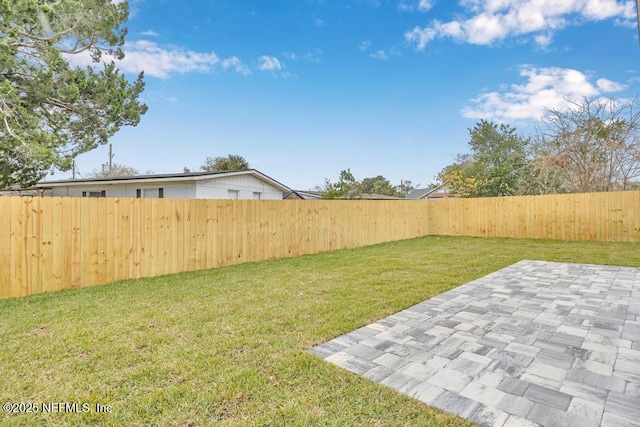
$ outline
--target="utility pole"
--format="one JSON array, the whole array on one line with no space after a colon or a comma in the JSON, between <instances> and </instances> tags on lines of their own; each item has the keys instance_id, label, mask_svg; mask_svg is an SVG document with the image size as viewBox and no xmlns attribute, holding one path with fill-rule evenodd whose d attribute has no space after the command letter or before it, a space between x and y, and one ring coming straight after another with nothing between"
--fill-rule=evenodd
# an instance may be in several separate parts
<instances>
[{"instance_id":1,"label":"utility pole","mask_svg":"<svg viewBox=\"0 0 640 427\"><path fill-rule=\"evenodd\" d=\"M112 145L110 142L109 147L109 176L112 176L112 164L113 154L112 149Z\"/></svg>"},{"instance_id":2,"label":"utility pole","mask_svg":"<svg viewBox=\"0 0 640 427\"><path fill-rule=\"evenodd\" d=\"M73 160L72 165L72 179L75 180L76 178L76 165L75 160Z\"/></svg>"}]
</instances>

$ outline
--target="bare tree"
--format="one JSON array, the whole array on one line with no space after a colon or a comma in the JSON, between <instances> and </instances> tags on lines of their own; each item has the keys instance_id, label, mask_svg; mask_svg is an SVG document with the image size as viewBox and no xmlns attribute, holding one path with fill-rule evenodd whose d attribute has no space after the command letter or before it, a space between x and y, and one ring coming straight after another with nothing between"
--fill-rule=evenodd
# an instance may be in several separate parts
<instances>
[{"instance_id":1,"label":"bare tree","mask_svg":"<svg viewBox=\"0 0 640 427\"><path fill-rule=\"evenodd\" d=\"M625 102L602 98L591 100L585 98L582 102L570 102L566 108L548 110L540 123L536 142L534 146L534 169L539 179L546 182L538 182L540 191L581 192L626 190L632 187L635 179L640 177L640 112L635 110L635 100Z\"/></svg>"}]
</instances>

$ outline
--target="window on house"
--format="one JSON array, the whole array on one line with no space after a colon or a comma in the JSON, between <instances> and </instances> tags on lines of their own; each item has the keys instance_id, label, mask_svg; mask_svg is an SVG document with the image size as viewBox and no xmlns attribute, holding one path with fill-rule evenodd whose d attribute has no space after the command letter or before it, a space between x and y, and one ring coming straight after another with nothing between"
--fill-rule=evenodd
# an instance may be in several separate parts
<instances>
[{"instance_id":1,"label":"window on house","mask_svg":"<svg viewBox=\"0 0 640 427\"><path fill-rule=\"evenodd\" d=\"M142 192L142 196L146 199L160 199L164 198L164 188L145 188Z\"/></svg>"},{"instance_id":2,"label":"window on house","mask_svg":"<svg viewBox=\"0 0 640 427\"><path fill-rule=\"evenodd\" d=\"M263 193L259 192L253 192L253 199L256 200L260 200L261 198L261 194Z\"/></svg>"},{"instance_id":3,"label":"window on house","mask_svg":"<svg viewBox=\"0 0 640 427\"><path fill-rule=\"evenodd\" d=\"M88 197L106 197L106 191L104 190L100 191L89 191L88 193ZM83 196L86 197L87 192L83 192Z\"/></svg>"},{"instance_id":4,"label":"window on house","mask_svg":"<svg viewBox=\"0 0 640 427\"><path fill-rule=\"evenodd\" d=\"M239 191L237 190L228 190L228 198L231 199L239 199Z\"/></svg>"},{"instance_id":5,"label":"window on house","mask_svg":"<svg viewBox=\"0 0 640 427\"><path fill-rule=\"evenodd\" d=\"M140 189L136 189L136 198L141 198L142 196L142 190Z\"/></svg>"}]
</instances>

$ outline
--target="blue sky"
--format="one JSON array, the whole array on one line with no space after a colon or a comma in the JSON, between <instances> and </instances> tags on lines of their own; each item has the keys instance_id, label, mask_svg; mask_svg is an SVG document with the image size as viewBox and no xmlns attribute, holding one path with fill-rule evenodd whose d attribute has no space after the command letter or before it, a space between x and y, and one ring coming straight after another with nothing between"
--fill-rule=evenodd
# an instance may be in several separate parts
<instances>
[{"instance_id":1,"label":"blue sky","mask_svg":"<svg viewBox=\"0 0 640 427\"><path fill-rule=\"evenodd\" d=\"M397 185L401 179L427 185L443 167L453 162L457 153L468 152L469 130L481 118L515 126L524 135L530 135L545 108L556 108L570 99L602 96L628 100L640 93L640 53L634 0L241 0L133 0L124 60L117 65L133 78L140 69L145 71L146 88L143 97L150 109L137 127L123 129L112 139L115 162L158 173L182 172L184 166L197 170L207 156L241 154L253 167L294 189L309 189L324 182L325 177L335 181L340 171L349 167L358 179L382 174ZM77 166L82 175L97 169L109 158L106 145L77 158ZM70 178L70 173L55 173L54 179ZM85 59L78 57L71 60L80 65Z\"/></svg>"}]
</instances>

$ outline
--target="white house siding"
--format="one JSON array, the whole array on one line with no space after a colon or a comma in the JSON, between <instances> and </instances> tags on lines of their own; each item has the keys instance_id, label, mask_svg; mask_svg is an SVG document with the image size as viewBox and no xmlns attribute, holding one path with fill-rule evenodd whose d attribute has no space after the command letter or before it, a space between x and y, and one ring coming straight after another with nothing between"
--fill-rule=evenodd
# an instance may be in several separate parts
<instances>
[{"instance_id":1,"label":"white house siding","mask_svg":"<svg viewBox=\"0 0 640 427\"><path fill-rule=\"evenodd\" d=\"M196 198L196 190L195 181L180 183L143 183L109 184L92 183L80 186L57 186L45 191L44 195L66 197L82 197L83 190L85 193L105 191L106 197L127 197L136 198L138 189L142 190L144 195L144 189L154 189L163 188L163 198ZM45 182L42 186L46 186Z\"/></svg>"},{"instance_id":2,"label":"white house siding","mask_svg":"<svg viewBox=\"0 0 640 427\"><path fill-rule=\"evenodd\" d=\"M229 190L238 191L238 199L255 199L254 193L260 193L260 199L276 199L281 200L284 194L277 188L252 176L246 175L237 175L233 176L220 177L213 179L204 179L196 182L196 197L200 199L227 199L232 198L229 194Z\"/></svg>"}]
</instances>

